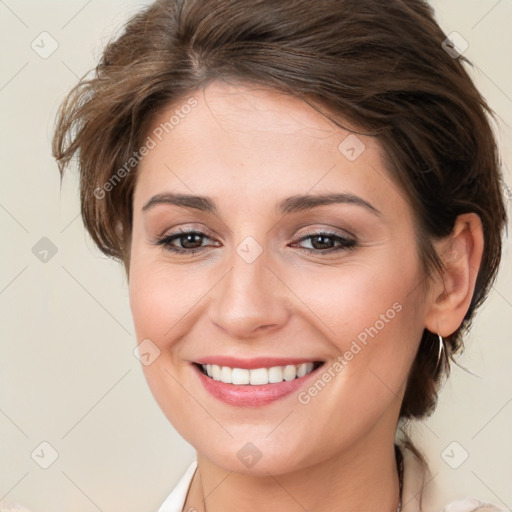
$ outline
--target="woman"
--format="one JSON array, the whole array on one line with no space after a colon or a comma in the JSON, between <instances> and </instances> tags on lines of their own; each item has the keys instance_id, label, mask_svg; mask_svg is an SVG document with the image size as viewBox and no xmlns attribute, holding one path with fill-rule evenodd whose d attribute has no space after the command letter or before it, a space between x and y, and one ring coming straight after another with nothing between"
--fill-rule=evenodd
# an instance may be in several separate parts
<instances>
[{"instance_id":1,"label":"woman","mask_svg":"<svg viewBox=\"0 0 512 512\"><path fill-rule=\"evenodd\" d=\"M101 251L123 262L129 280L131 305L143 369L152 393L171 423L197 451L197 458L159 511L287 510L434 511L426 465L400 428L409 420L426 417L433 410L440 385L478 307L482 304L496 275L501 255L501 235L506 219L496 145L487 115L489 109L462 66L463 57L434 21L431 9L424 1L330 0L178 0L155 2L130 21L120 37L108 45L94 77L78 83L61 108L54 140L54 154L63 172L75 154L80 160L82 214L86 227ZM449 503L444 510L500 510L475 499Z\"/></svg>"}]
</instances>

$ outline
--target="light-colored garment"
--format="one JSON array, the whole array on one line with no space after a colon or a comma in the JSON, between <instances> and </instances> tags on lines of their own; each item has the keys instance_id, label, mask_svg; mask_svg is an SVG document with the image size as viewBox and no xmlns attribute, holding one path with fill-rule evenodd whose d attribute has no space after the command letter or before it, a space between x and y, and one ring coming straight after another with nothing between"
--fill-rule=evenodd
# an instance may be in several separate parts
<instances>
[{"instance_id":1,"label":"light-colored garment","mask_svg":"<svg viewBox=\"0 0 512 512\"><path fill-rule=\"evenodd\" d=\"M30 512L28 509L17 503L12 502L8 502L4 500L3 499L0 503L0 512Z\"/></svg>"},{"instance_id":2,"label":"light-colored garment","mask_svg":"<svg viewBox=\"0 0 512 512\"><path fill-rule=\"evenodd\" d=\"M167 498L157 512L182 512L190 485L193 477L197 468L197 462L196 460L192 462L171 493Z\"/></svg>"},{"instance_id":3,"label":"light-colored garment","mask_svg":"<svg viewBox=\"0 0 512 512\"><path fill-rule=\"evenodd\" d=\"M419 499L424 483L429 481L429 475L423 469L412 453L408 450L402 450L404 461L404 466L402 498L402 512L510 512L472 497L451 501L441 509L431 506L428 494L424 492L421 506ZM187 494L193 477L197 468L197 461L193 461L183 475L171 493L157 512L182 512L184 507ZM31 512L17 503L8 503L3 500L0 504L0 512ZM183 512L193 512L193 510Z\"/></svg>"},{"instance_id":4,"label":"light-colored garment","mask_svg":"<svg viewBox=\"0 0 512 512\"><path fill-rule=\"evenodd\" d=\"M455 500L449 503L441 510L432 509L425 500L426 496L424 494L420 509L419 498L424 481L428 481L428 474L426 474L412 453L407 450L402 450L404 458L404 468L402 498L402 512L508 512L504 509L501 509L493 505L471 497ZM193 461L183 475L174 489L159 509L158 512L182 512L184 507L186 498L192 479L197 468L197 461Z\"/></svg>"}]
</instances>

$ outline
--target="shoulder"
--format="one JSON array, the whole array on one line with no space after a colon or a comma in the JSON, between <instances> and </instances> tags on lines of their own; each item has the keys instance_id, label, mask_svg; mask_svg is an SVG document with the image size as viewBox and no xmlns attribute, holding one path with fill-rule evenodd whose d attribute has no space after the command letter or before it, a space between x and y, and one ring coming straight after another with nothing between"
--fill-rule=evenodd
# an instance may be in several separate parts
<instances>
[{"instance_id":1,"label":"shoulder","mask_svg":"<svg viewBox=\"0 0 512 512\"><path fill-rule=\"evenodd\" d=\"M452 501L444 507L443 512L506 512L506 510L498 507L492 504L485 502L473 497L468 497L468 498L457 500Z\"/></svg>"},{"instance_id":2,"label":"shoulder","mask_svg":"<svg viewBox=\"0 0 512 512\"><path fill-rule=\"evenodd\" d=\"M0 512L31 512L27 508L17 503L11 502L6 502L5 500L0 502Z\"/></svg>"},{"instance_id":3,"label":"shoulder","mask_svg":"<svg viewBox=\"0 0 512 512\"><path fill-rule=\"evenodd\" d=\"M472 497L453 499L447 503L447 499L442 499L452 493L444 486L437 485L432 486L431 483L435 476L431 474L430 470L425 461L421 461L407 446L399 446L404 462L404 469L402 495L402 512L509 512L512 511L497 506L488 502Z\"/></svg>"}]
</instances>

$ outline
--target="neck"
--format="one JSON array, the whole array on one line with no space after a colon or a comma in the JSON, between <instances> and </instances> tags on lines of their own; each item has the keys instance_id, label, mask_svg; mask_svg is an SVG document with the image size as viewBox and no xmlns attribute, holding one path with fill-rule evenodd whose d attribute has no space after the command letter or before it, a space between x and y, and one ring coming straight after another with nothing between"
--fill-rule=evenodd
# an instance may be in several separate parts
<instances>
[{"instance_id":1,"label":"neck","mask_svg":"<svg viewBox=\"0 0 512 512\"><path fill-rule=\"evenodd\" d=\"M373 440L366 437L348 449L314 465L275 475L257 476L227 471L217 466L200 454L197 454L198 467L188 494L184 510L195 510L199 512L254 512L262 510L270 510L323 512L363 510L367 512L395 512L399 499L399 481L393 439L385 444L377 439Z\"/></svg>"}]
</instances>

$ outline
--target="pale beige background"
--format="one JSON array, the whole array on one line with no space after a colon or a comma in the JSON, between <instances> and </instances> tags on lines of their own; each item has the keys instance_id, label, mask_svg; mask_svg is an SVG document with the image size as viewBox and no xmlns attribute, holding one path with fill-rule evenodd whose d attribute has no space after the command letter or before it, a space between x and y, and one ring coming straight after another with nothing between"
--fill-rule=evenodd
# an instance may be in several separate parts
<instances>
[{"instance_id":1,"label":"pale beige background","mask_svg":"<svg viewBox=\"0 0 512 512\"><path fill-rule=\"evenodd\" d=\"M149 392L133 350L136 345L127 297L127 285L121 267L101 255L86 236L80 221L76 173L67 175L60 190L57 168L50 155L49 144L57 104L79 77L94 65L106 40L145 2L125 0L0 1L1 72L0 76L1 152L0 220L3 236L0 278L1 336L0 387L0 500L19 501L35 512L156 511L194 456L194 451L176 433L160 411ZM455 368L450 382L444 389L437 412L430 421L419 427L416 439L426 448L434 476L432 483L446 499L473 494L510 508L512 504L512 395L510 330L512 326L512 258L510 242L506 242L502 271L467 343L469 349L461 361L475 376ZM507 183L511 188L512 61L511 0L435 1L439 21L446 32L458 31L470 44L465 54L475 63L474 78L491 105L501 117L500 138ZM44 60L30 45L45 30L59 43L55 52ZM46 263L39 260L45 255L32 248L46 236L57 248L56 254L48 253ZM59 453L56 461L46 470L38 465L51 462L51 450L43 440ZM461 461L466 451L470 457L457 469L450 468ZM51 48L48 38L44 48Z\"/></svg>"}]
</instances>

